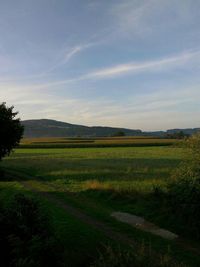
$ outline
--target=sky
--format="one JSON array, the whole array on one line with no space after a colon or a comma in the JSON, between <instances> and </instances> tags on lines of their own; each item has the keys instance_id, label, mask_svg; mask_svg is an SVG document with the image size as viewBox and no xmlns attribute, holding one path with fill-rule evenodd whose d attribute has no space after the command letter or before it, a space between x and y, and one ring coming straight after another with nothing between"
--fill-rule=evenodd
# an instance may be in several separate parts
<instances>
[{"instance_id":1,"label":"sky","mask_svg":"<svg viewBox=\"0 0 200 267\"><path fill-rule=\"evenodd\" d=\"M96 125L122 127L145 130L164 130L174 128L189 128L200 127L200 0L31 0L0 0L0 101L14 106L22 120L43 118L54 119L71 123L91 126Z\"/></svg>"}]
</instances>

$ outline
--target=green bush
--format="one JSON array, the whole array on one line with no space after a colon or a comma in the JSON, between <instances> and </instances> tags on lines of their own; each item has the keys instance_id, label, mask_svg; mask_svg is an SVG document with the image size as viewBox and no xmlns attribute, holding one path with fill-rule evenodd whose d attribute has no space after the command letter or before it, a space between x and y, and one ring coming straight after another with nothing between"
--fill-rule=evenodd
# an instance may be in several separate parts
<instances>
[{"instance_id":1,"label":"green bush","mask_svg":"<svg viewBox=\"0 0 200 267\"><path fill-rule=\"evenodd\" d=\"M52 234L47 217L41 210L39 203L35 200L22 194L17 194L12 201L7 207L1 207L0 212L0 231L1 253L1 266L8 267L16 266L25 267L60 266L61 250L55 238Z\"/></svg>"},{"instance_id":2,"label":"green bush","mask_svg":"<svg viewBox=\"0 0 200 267\"><path fill-rule=\"evenodd\" d=\"M185 144L188 149L188 152L185 161L180 165L172 176L172 180L168 183L168 202L173 212L176 214L177 218L181 219L188 229L188 233L192 234L196 239L200 240L200 135L198 134L188 139Z\"/></svg>"}]
</instances>

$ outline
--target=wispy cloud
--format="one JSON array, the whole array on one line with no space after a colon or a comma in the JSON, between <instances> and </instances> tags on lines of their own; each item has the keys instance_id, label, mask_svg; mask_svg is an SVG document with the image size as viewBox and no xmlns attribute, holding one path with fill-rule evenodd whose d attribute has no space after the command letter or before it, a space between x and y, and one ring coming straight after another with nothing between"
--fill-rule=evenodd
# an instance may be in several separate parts
<instances>
[{"instance_id":1,"label":"wispy cloud","mask_svg":"<svg viewBox=\"0 0 200 267\"><path fill-rule=\"evenodd\" d=\"M95 45L96 44L91 42L89 43L83 44L72 46L74 47L68 48L63 50L57 63L44 72L44 74L50 73L66 64L75 56L85 50L89 48L90 47Z\"/></svg>"},{"instance_id":2,"label":"wispy cloud","mask_svg":"<svg viewBox=\"0 0 200 267\"><path fill-rule=\"evenodd\" d=\"M99 70L93 71L90 72L75 78L63 80L55 82L42 85L42 87L51 86L61 85L70 83L74 82L78 82L82 80L98 79L102 79L113 78L120 75L135 74L143 73L148 72L161 72L168 71L172 70L176 68L182 68L182 69L186 68L192 64L200 63L200 51L187 51L176 55L170 56L164 58L147 61L137 62L133 62L122 64L117 65L110 67L103 68Z\"/></svg>"},{"instance_id":3,"label":"wispy cloud","mask_svg":"<svg viewBox=\"0 0 200 267\"><path fill-rule=\"evenodd\" d=\"M154 60L138 62L134 62L123 64L116 65L111 67L108 67L93 71L90 72L77 77L62 80L54 81L50 81L46 83L32 84L26 85L22 85L2 84L1 88L9 88L7 87L19 88L36 89L44 89L46 88L62 86L67 84L76 83L80 82L84 80L92 80L96 79L97 80L102 79L115 78L119 76L127 75L131 74L132 75L136 75L142 73L151 73L171 71L175 69L184 69L191 68L191 66L198 67L200 60L200 51L186 51L186 52L172 56Z\"/></svg>"},{"instance_id":4,"label":"wispy cloud","mask_svg":"<svg viewBox=\"0 0 200 267\"><path fill-rule=\"evenodd\" d=\"M196 51L198 52L187 52L173 56L155 60L150 61L136 62L135 62L124 64L119 65L108 68L100 69L85 76L89 78L95 77L93 78L107 78L125 74L130 73L134 74L135 73L153 71L153 72L158 71L163 71L171 69L178 67L184 67L186 63L190 62L199 61L200 59L200 51Z\"/></svg>"},{"instance_id":5,"label":"wispy cloud","mask_svg":"<svg viewBox=\"0 0 200 267\"><path fill-rule=\"evenodd\" d=\"M75 46L68 50L64 56L63 63L67 63L72 57L84 50L92 46L93 45L95 44L89 43L88 44L80 45Z\"/></svg>"},{"instance_id":6,"label":"wispy cloud","mask_svg":"<svg viewBox=\"0 0 200 267\"><path fill-rule=\"evenodd\" d=\"M180 28L180 30L183 26L187 27L190 23L193 27L192 31L196 29L199 32L198 28L194 24L195 19L200 15L194 10L199 8L199 3L193 3L190 1L181 1L177 0L173 1L171 0L167 1L163 0L144 0L136 1L129 0L125 1L122 1L115 5L111 6L109 12L112 17L115 28L115 34L117 31L118 34L127 36L133 35L138 37L147 38L151 37L152 38L154 34L162 35L166 34L166 29L171 29L172 33L173 32ZM176 34L179 34L178 30Z\"/></svg>"},{"instance_id":7,"label":"wispy cloud","mask_svg":"<svg viewBox=\"0 0 200 267\"><path fill-rule=\"evenodd\" d=\"M0 83L5 82L12 82L19 81L32 80L38 78L46 78L50 75L56 70L67 64L73 57L85 50L97 44L98 43L92 42L84 44L76 45L72 47L63 49L63 50L58 57L55 61L57 61L55 64L37 74L33 74L24 76L20 76L20 75L12 77L7 77L4 75L1 77L0 75ZM11 67L14 63L8 61L10 60L6 57L3 58L0 54L0 61L4 63L2 68L5 72L6 68Z\"/></svg>"},{"instance_id":8,"label":"wispy cloud","mask_svg":"<svg viewBox=\"0 0 200 267\"><path fill-rule=\"evenodd\" d=\"M139 1L136 5L135 1L128 0L130 1L123 2L118 4L111 7L110 11L109 11L113 19L113 23L115 27L115 32L116 34L116 30L119 34L126 35L132 33L139 34L143 33L147 33L150 29L148 24L146 24L146 19L152 12L152 8L154 5L155 1L149 0L148 2L144 1Z\"/></svg>"}]
</instances>

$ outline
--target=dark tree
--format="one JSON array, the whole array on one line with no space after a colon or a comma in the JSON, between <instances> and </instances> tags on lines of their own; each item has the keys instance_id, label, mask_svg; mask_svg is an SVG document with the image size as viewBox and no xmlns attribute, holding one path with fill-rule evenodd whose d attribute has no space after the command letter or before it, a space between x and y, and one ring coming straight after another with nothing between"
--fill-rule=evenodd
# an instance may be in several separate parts
<instances>
[{"instance_id":1,"label":"dark tree","mask_svg":"<svg viewBox=\"0 0 200 267\"><path fill-rule=\"evenodd\" d=\"M178 131L176 132L167 134L167 138L178 139L183 139L188 137L190 136L182 131Z\"/></svg>"},{"instance_id":2,"label":"dark tree","mask_svg":"<svg viewBox=\"0 0 200 267\"><path fill-rule=\"evenodd\" d=\"M16 117L18 113L13 111L14 107L13 106L9 107L6 106L6 103L2 103L1 105L0 103L0 161L4 156L9 155L9 154L12 150L15 147L19 144L20 140L22 137L24 128L23 127L20 122L20 119Z\"/></svg>"},{"instance_id":3,"label":"dark tree","mask_svg":"<svg viewBox=\"0 0 200 267\"><path fill-rule=\"evenodd\" d=\"M125 136L125 133L123 131L119 131L115 133L114 132L113 137L120 137Z\"/></svg>"}]
</instances>

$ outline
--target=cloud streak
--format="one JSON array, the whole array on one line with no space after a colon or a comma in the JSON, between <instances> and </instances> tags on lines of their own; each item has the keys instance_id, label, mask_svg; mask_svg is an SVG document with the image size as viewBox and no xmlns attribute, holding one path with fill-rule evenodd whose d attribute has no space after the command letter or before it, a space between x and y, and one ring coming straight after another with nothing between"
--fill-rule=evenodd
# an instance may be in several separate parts
<instances>
[{"instance_id":1,"label":"cloud streak","mask_svg":"<svg viewBox=\"0 0 200 267\"><path fill-rule=\"evenodd\" d=\"M171 71L175 69L179 69L179 68L184 70L193 65L198 67L200 60L200 51L186 51L186 52L169 57L154 60L138 62L134 62L123 64L116 65L111 67L108 67L93 71L90 72L77 77L62 80L54 81L50 81L46 83L35 84L27 85L20 86L15 84L16 85L8 84L7 86L5 82L0 88L4 86L4 88L21 88L25 87L28 89L42 89L61 86L68 84L80 82L84 80L97 80L113 78L117 78L118 76L131 75L137 75L141 73L153 73Z\"/></svg>"},{"instance_id":2,"label":"cloud streak","mask_svg":"<svg viewBox=\"0 0 200 267\"><path fill-rule=\"evenodd\" d=\"M115 78L115 77L129 74L136 75L140 73L151 72L162 72L174 70L175 68L179 68L183 69L188 67L189 65L197 63L199 66L200 58L200 51L188 51L183 53L173 56L155 60L150 61L136 62L129 63L123 64L118 65L107 68L99 69L101 70L92 71L88 73L74 78L47 83L38 85L33 87L39 88L43 88L62 85L78 82L83 81L81 80L102 79Z\"/></svg>"},{"instance_id":3,"label":"cloud streak","mask_svg":"<svg viewBox=\"0 0 200 267\"><path fill-rule=\"evenodd\" d=\"M169 1L161 0L142 0L138 1L128 0L126 1L122 1L115 5L113 5L109 11L110 16L113 18L113 23L115 27L115 34L120 35L124 37L131 36L147 39L154 36L163 36L165 39L166 31L167 29L171 29L170 33L178 29L180 30L183 26L186 27L189 25L193 26L192 30L196 30L199 34L199 29L198 25L193 24L199 15L198 8L199 10L199 3L191 1L167 0ZM180 31L177 31L177 35L178 35Z\"/></svg>"},{"instance_id":4,"label":"cloud streak","mask_svg":"<svg viewBox=\"0 0 200 267\"><path fill-rule=\"evenodd\" d=\"M88 43L90 44L80 45L75 46L68 51L66 53L64 56L63 63L67 63L72 57L84 50L90 47L91 45L92 47L92 43Z\"/></svg>"},{"instance_id":5,"label":"cloud streak","mask_svg":"<svg viewBox=\"0 0 200 267\"><path fill-rule=\"evenodd\" d=\"M178 67L184 67L185 64L191 61L196 61L200 59L200 51L196 51L198 52L187 52L170 57L165 58L151 61L148 61L123 64L115 66L109 68L105 68L101 70L98 70L87 75L86 76L86 77L91 78L106 78L113 77L130 73L135 74L142 72L157 71L163 71L171 69Z\"/></svg>"},{"instance_id":6,"label":"cloud streak","mask_svg":"<svg viewBox=\"0 0 200 267\"><path fill-rule=\"evenodd\" d=\"M56 64L46 71L45 71L43 75L49 73L50 73L66 64L75 56L85 50L94 45L96 44L94 43L86 43L88 44L84 44L76 45L74 46L69 49L69 48L62 52L61 58L57 64Z\"/></svg>"}]
</instances>

